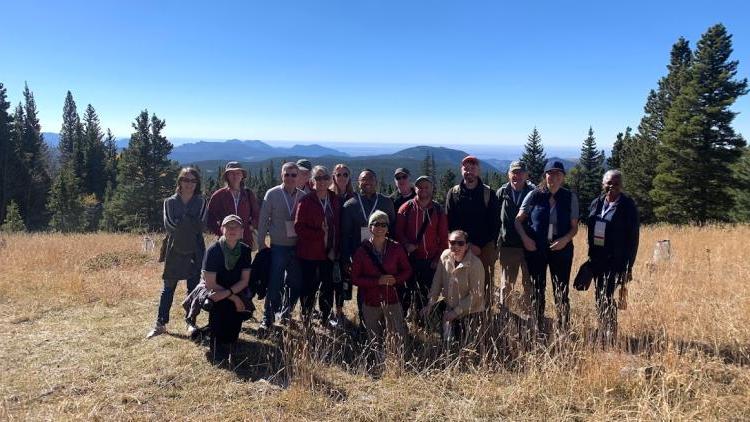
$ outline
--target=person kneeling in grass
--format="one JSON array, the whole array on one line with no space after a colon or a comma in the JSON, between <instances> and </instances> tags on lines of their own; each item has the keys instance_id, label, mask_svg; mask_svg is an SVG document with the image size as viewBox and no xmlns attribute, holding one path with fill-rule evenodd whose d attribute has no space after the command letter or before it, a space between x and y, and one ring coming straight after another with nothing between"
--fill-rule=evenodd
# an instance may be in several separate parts
<instances>
[{"instance_id":1,"label":"person kneeling in grass","mask_svg":"<svg viewBox=\"0 0 750 422\"><path fill-rule=\"evenodd\" d=\"M439 318L442 322L444 340L459 339L465 343L471 334L477 332L480 324L480 316L484 309L485 299L484 281L485 277L484 267L479 257L471 253L466 253L469 249L466 232L458 229L449 234L449 248L442 252L431 286L428 304L422 311L423 317L427 320Z\"/></svg>"},{"instance_id":2,"label":"person kneeling in grass","mask_svg":"<svg viewBox=\"0 0 750 422\"><path fill-rule=\"evenodd\" d=\"M206 288L211 292L208 297L212 304L209 308L209 327L211 335L211 344L210 357L216 364L228 359L231 362L235 344L239 336L242 322L246 319L249 304L246 299L246 291L249 282L251 265L250 254L250 247L240 241L243 235L243 221L236 215L229 215L223 219L221 226L222 236L208 248L204 260L202 273Z\"/></svg>"}]
</instances>

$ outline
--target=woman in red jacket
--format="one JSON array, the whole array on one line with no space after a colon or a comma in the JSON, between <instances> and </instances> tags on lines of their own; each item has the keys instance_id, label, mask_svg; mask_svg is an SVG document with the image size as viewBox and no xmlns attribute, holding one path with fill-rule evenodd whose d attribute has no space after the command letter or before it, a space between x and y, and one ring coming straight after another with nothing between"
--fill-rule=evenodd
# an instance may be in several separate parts
<instances>
[{"instance_id":1,"label":"woman in red jacket","mask_svg":"<svg viewBox=\"0 0 750 422\"><path fill-rule=\"evenodd\" d=\"M227 215L237 215L243 220L244 224L242 241L252 249L254 245L253 232L259 219L260 208L255 194L244 186L244 182L247 177L247 173L238 162L233 161L226 164L224 175L225 186L212 194L208 207L207 220L207 228L217 236L221 236L221 223Z\"/></svg>"},{"instance_id":2,"label":"woman in red jacket","mask_svg":"<svg viewBox=\"0 0 750 422\"><path fill-rule=\"evenodd\" d=\"M402 338L405 334L405 325L397 287L404 284L411 275L412 271L406 254L402 246L386 237L389 225L389 218L383 211L375 211L371 216L368 223L372 237L361 245L355 253L352 264L352 282L361 289L363 298L363 313L365 326L371 339L379 342L383 339L385 330Z\"/></svg>"},{"instance_id":3,"label":"woman in red jacket","mask_svg":"<svg viewBox=\"0 0 750 422\"><path fill-rule=\"evenodd\" d=\"M302 198L297 206L294 227L297 236L296 253L299 260L303 277L302 290L299 295L301 302L303 322L308 324L313 310L316 293L320 288L319 305L323 323L328 323L333 305L333 262L338 258L340 214L341 204L336 194L328 189L331 179L326 166L315 166L310 173L313 181L313 190Z\"/></svg>"}]
</instances>

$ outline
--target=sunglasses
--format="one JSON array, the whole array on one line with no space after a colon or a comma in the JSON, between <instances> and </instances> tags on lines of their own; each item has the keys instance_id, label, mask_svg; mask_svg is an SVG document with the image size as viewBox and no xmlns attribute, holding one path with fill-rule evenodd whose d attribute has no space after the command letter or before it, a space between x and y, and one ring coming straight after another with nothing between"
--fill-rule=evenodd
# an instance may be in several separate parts
<instances>
[{"instance_id":1,"label":"sunglasses","mask_svg":"<svg viewBox=\"0 0 750 422\"><path fill-rule=\"evenodd\" d=\"M331 179L330 175L318 175L320 176L315 176L314 179L316 181L327 181Z\"/></svg>"},{"instance_id":2,"label":"sunglasses","mask_svg":"<svg viewBox=\"0 0 750 422\"><path fill-rule=\"evenodd\" d=\"M401 180L408 179L409 176L407 175L402 175L404 174L395 176L395 180Z\"/></svg>"},{"instance_id":3,"label":"sunglasses","mask_svg":"<svg viewBox=\"0 0 750 422\"><path fill-rule=\"evenodd\" d=\"M449 240L449 244L452 246L464 246L466 245L466 241L462 240Z\"/></svg>"},{"instance_id":4,"label":"sunglasses","mask_svg":"<svg viewBox=\"0 0 750 422\"><path fill-rule=\"evenodd\" d=\"M284 173L283 176L284 177L296 178L297 177L297 173Z\"/></svg>"},{"instance_id":5,"label":"sunglasses","mask_svg":"<svg viewBox=\"0 0 750 422\"><path fill-rule=\"evenodd\" d=\"M379 223L374 223L370 226L372 227L383 228L387 228L388 226L388 224L386 223L382 223L383 222Z\"/></svg>"},{"instance_id":6,"label":"sunglasses","mask_svg":"<svg viewBox=\"0 0 750 422\"><path fill-rule=\"evenodd\" d=\"M349 174L347 173L337 173L336 172L335 177L349 177Z\"/></svg>"},{"instance_id":7,"label":"sunglasses","mask_svg":"<svg viewBox=\"0 0 750 422\"><path fill-rule=\"evenodd\" d=\"M197 179L189 178L180 178L179 180L180 182L189 183L197 183Z\"/></svg>"}]
</instances>

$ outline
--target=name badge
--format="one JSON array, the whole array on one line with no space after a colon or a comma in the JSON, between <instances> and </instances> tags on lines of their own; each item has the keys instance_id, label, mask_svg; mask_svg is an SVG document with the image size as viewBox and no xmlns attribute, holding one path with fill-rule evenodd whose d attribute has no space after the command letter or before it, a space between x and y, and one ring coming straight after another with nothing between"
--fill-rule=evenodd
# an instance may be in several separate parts
<instances>
[{"instance_id":1,"label":"name badge","mask_svg":"<svg viewBox=\"0 0 750 422\"><path fill-rule=\"evenodd\" d=\"M594 246L604 246L605 241L606 221L596 221L594 229Z\"/></svg>"},{"instance_id":2,"label":"name badge","mask_svg":"<svg viewBox=\"0 0 750 422\"><path fill-rule=\"evenodd\" d=\"M548 226L548 232L547 237L548 241L552 241L553 239L554 231L553 224L550 223Z\"/></svg>"},{"instance_id":3,"label":"name badge","mask_svg":"<svg viewBox=\"0 0 750 422\"><path fill-rule=\"evenodd\" d=\"M285 221L286 231L286 233L287 237L292 238L296 238L297 236L296 232L294 228L294 221Z\"/></svg>"},{"instance_id":4,"label":"name badge","mask_svg":"<svg viewBox=\"0 0 750 422\"><path fill-rule=\"evenodd\" d=\"M371 233L368 226L362 226L360 232L360 242L367 240L371 237Z\"/></svg>"}]
</instances>

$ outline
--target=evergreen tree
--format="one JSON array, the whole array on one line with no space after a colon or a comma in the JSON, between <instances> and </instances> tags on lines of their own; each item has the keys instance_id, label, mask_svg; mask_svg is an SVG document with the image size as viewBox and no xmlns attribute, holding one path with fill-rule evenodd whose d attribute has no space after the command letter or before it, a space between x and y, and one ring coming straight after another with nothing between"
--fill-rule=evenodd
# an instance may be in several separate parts
<instances>
[{"instance_id":1,"label":"evergreen tree","mask_svg":"<svg viewBox=\"0 0 750 422\"><path fill-rule=\"evenodd\" d=\"M26 228L33 231L46 229L49 219L49 213L46 206L50 189L51 182L48 166L48 150L42 135L35 100L33 94L26 84L23 92L24 104L20 117L14 121L14 130L20 130L18 136L21 161L21 169L18 173L16 178L19 191L15 198L24 217Z\"/></svg>"},{"instance_id":2,"label":"evergreen tree","mask_svg":"<svg viewBox=\"0 0 750 422\"><path fill-rule=\"evenodd\" d=\"M570 183L577 194L582 209L586 209L591 202L598 196L601 191L601 182L604 171L604 154L598 150L595 139L593 129L590 127L587 138L585 138L582 145L580 159L576 167L576 172L572 175Z\"/></svg>"},{"instance_id":3,"label":"evergreen tree","mask_svg":"<svg viewBox=\"0 0 750 422\"><path fill-rule=\"evenodd\" d=\"M652 192L657 218L676 223L722 221L728 220L733 204L731 189L734 184L731 166L741 157L745 142L743 138L735 133L731 125L736 113L728 108L741 96L747 94L747 79L736 80L738 61L729 60L732 51L731 36L722 24L709 27L698 42L686 82L668 111L658 152L659 162Z\"/></svg>"},{"instance_id":4,"label":"evergreen tree","mask_svg":"<svg viewBox=\"0 0 750 422\"><path fill-rule=\"evenodd\" d=\"M656 90L650 90L644 109L644 115L641 120L638 129L638 133L633 137L631 142L624 143L621 155L621 169L627 184L626 189L638 205L642 222L654 221L653 202L651 195L658 159L657 150L661 140L666 115L673 101L679 94L686 81L688 70L692 61L692 54L688 41L681 37L672 47L668 68L668 74L660 79Z\"/></svg>"},{"instance_id":5,"label":"evergreen tree","mask_svg":"<svg viewBox=\"0 0 750 422\"><path fill-rule=\"evenodd\" d=\"M7 90L1 82L0 85L0 221L5 221L6 211L7 207L17 188L15 181L16 174L20 164L20 160L18 152L18 146L15 141L16 139L13 135L13 119L9 112L10 104L7 100Z\"/></svg>"},{"instance_id":6,"label":"evergreen tree","mask_svg":"<svg viewBox=\"0 0 750 422\"><path fill-rule=\"evenodd\" d=\"M53 230L65 233L82 231L85 226L85 221L84 216L85 208L82 202L81 194L78 181L73 173L72 166L64 166L53 184L48 207L54 211L50 222L50 226Z\"/></svg>"},{"instance_id":7,"label":"evergreen tree","mask_svg":"<svg viewBox=\"0 0 750 422\"><path fill-rule=\"evenodd\" d=\"M0 231L5 232L22 232L27 231L23 221L18 205L13 201L11 201L8 206L6 215L3 221L3 223L0 227Z\"/></svg>"},{"instance_id":8,"label":"evergreen tree","mask_svg":"<svg viewBox=\"0 0 750 422\"><path fill-rule=\"evenodd\" d=\"M423 160L421 166L420 171L421 171L420 175L424 175L429 176L433 173L432 164L433 160L432 162L429 152L426 152Z\"/></svg>"},{"instance_id":9,"label":"evergreen tree","mask_svg":"<svg viewBox=\"0 0 750 422\"><path fill-rule=\"evenodd\" d=\"M524 163L528 171L529 179L533 183L537 184L542 178L547 159L544 150L541 137L536 127L535 127L528 137L527 142L524 147L524 151L521 156L520 161Z\"/></svg>"},{"instance_id":10,"label":"evergreen tree","mask_svg":"<svg viewBox=\"0 0 750 422\"><path fill-rule=\"evenodd\" d=\"M111 199L105 206L105 219L104 226L117 230L159 230L163 225L163 199L172 194L178 170L177 164L169 160L168 156L172 149L172 144L161 134L166 122L153 115L149 118L148 110L144 110L136 118L133 124L134 132L131 136L128 147L122 152L118 165L117 184Z\"/></svg>"},{"instance_id":11,"label":"evergreen tree","mask_svg":"<svg viewBox=\"0 0 750 422\"><path fill-rule=\"evenodd\" d=\"M78 139L79 129L81 124L79 116L77 112L77 107L71 92L67 91L63 109L63 122L59 134L59 142L58 147L60 151L60 160L63 167L69 165L76 155L76 152L80 143L80 139Z\"/></svg>"},{"instance_id":12,"label":"evergreen tree","mask_svg":"<svg viewBox=\"0 0 750 422\"><path fill-rule=\"evenodd\" d=\"M732 218L734 221L747 223L750 222L750 148L746 147L740 160L734 166L734 178L736 181L733 191L735 205L732 214Z\"/></svg>"},{"instance_id":13,"label":"evergreen tree","mask_svg":"<svg viewBox=\"0 0 750 422\"><path fill-rule=\"evenodd\" d=\"M434 181L436 178L437 174L437 170L435 162L434 153L430 153L430 171L429 175Z\"/></svg>"},{"instance_id":14,"label":"evergreen tree","mask_svg":"<svg viewBox=\"0 0 750 422\"><path fill-rule=\"evenodd\" d=\"M607 160L607 167L614 169L620 169L622 165L622 158L623 150L626 144L630 144L632 141L632 128L627 127L624 134L621 132L617 134L617 138L613 145L611 155Z\"/></svg>"},{"instance_id":15,"label":"evergreen tree","mask_svg":"<svg viewBox=\"0 0 750 422\"><path fill-rule=\"evenodd\" d=\"M104 164L104 169L105 191L107 185L111 185L111 189L115 189L116 185L117 167L118 154L115 136L112 133L110 129L107 129L107 133L103 143L105 166Z\"/></svg>"},{"instance_id":16,"label":"evergreen tree","mask_svg":"<svg viewBox=\"0 0 750 422\"><path fill-rule=\"evenodd\" d=\"M448 192L451 188L457 184L456 180L457 178L456 173L452 169L448 168L442 176L441 176L439 184L439 188L435 195L439 202L443 202Z\"/></svg>"},{"instance_id":17,"label":"evergreen tree","mask_svg":"<svg viewBox=\"0 0 750 422\"><path fill-rule=\"evenodd\" d=\"M94 108L89 104L85 112L83 126L84 130L83 135L84 167L84 175L83 192L89 194L94 194L99 201L103 199L106 186L105 169L106 164L105 155L105 147L98 117Z\"/></svg>"}]
</instances>

